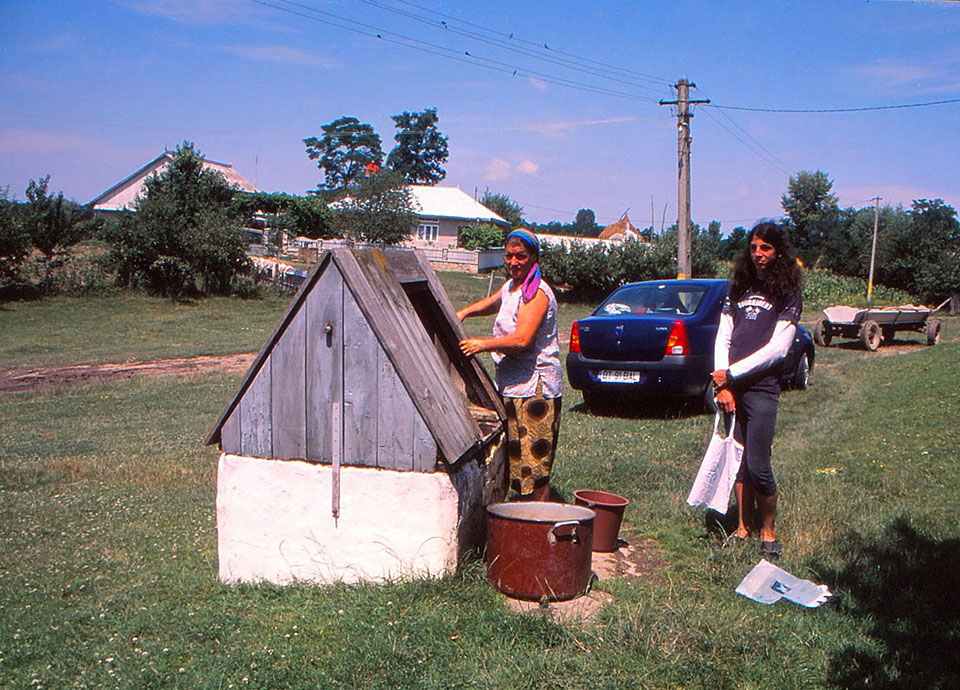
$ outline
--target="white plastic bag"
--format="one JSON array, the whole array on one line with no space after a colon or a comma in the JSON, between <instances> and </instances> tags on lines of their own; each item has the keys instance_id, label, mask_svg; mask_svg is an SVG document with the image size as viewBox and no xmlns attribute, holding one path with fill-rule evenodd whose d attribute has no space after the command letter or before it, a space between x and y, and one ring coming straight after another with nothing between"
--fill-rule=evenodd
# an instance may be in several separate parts
<instances>
[{"instance_id":1,"label":"white plastic bag","mask_svg":"<svg viewBox=\"0 0 960 690\"><path fill-rule=\"evenodd\" d=\"M744 447L733 438L735 413L729 414L729 426L723 424L723 413L718 413L716 417L714 431L687 500L688 504L694 507L706 507L721 513L726 513L730 497L741 462Z\"/></svg>"}]
</instances>

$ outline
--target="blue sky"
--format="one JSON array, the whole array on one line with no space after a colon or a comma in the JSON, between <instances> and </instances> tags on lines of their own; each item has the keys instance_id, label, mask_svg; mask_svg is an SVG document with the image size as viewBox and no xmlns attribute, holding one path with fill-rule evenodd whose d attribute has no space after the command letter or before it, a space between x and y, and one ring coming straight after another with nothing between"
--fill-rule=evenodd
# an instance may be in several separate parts
<instances>
[{"instance_id":1,"label":"blue sky","mask_svg":"<svg viewBox=\"0 0 960 690\"><path fill-rule=\"evenodd\" d=\"M167 0L62 1L0 0L0 23L7 29L0 50L0 182L21 200L28 180L50 173L52 188L85 203L169 147L188 138L212 160L229 162L263 190L303 193L323 178L300 141L343 114L374 125L388 151L393 145L393 114L436 106L450 149L445 184L506 194L524 205L529 220L570 222L579 208L592 208L602 223L614 222L626 208L638 227L676 220L676 118L656 101L676 97L670 85L684 77L698 84L691 96L730 106L781 109L820 109L880 106L960 99L960 3L889 1L684 0L608 1L562 0L465 2L450 0ZM764 216L777 216L789 175L801 170L825 170L842 205L865 206L878 194L888 203L909 205L912 198L940 198L960 207L960 102L936 106L833 114L784 114L696 107L693 122L693 221L720 220L725 232ZM539 59L570 60L593 75ZM422 50L399 46L411 38ZM433 54L447 50L457 61Z\"/></svg>"}]
</instances>

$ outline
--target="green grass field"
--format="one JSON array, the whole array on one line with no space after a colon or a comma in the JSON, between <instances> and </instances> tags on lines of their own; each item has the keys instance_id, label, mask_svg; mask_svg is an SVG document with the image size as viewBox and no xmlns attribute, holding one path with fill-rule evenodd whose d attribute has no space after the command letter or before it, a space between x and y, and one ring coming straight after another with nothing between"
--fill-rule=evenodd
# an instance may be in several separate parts
<instances>
[{"instance_id":1,"label":"green grass field","mask_svg":"<svg viewBox=\"0 0 960 690\"><path fill-rule=\"evenodd\" d=\"M780 529L786 570L829 584L837 596L820 610L806 610L784 601L766 608L732 591L759 558L753 549L721 552L707 535L702 514L683 503L710 432L711 419L684 409L627 408L615 417L586 414L577 391L566 394L555 484L569 501L575 488L603 488L631 498L625 528L633 535L657 539L667 565L656 579L612 580L598 585L616 597L594 626L560 625L509 610L474 562L448 577L359 586L222 586L216 581L215 450L200 444L240 376L220 374L84 385L0 398L0 687L250 688L953 688L960 684L960 597L956 596L960 550L960 479L956 470L960 433L960 319L945 319L945 342L926 348L919 337L904 337L899 349L870 354L850 346L820 349L811 390L784 392L773 459L782 491ZM4 359L17 350L21 365L256 350L269 333L286 300L205 302L184 306L137 296L21 305L1 313ZM52 322L69 314L81 315L101 333L89 345L32 350ZM455 304L486 293L486 279L446 274L442 276ZM563 328L590 307L561 305ZM490 321L474 320L470 329L487 330ZM102 335L107 323L117 324L112 338ZM137 315L157 313L158 325ZM204 326L207 309L217 326Z\"/></svg>"},{"instance_id":2,"label":"green grass field","mask_svg":"<svg viewBox=\"0 0 960 690\"><path fill-rule=\"evenodd\" d=\"M248 352L258 349L272 331L289 297L272 294L262 300L244 300L226 297L215 297L193 302L179 303L132 293L98 298L60 297L28 302L0 303L0 369L82 363L98 363Z\"/></svg>"}]
</instances>

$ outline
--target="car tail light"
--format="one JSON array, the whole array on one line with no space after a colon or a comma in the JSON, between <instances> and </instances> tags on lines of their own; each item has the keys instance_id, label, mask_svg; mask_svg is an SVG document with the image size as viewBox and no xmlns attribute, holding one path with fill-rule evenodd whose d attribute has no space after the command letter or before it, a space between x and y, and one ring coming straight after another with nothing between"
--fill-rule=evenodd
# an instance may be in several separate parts
<instances>
[{"instance_id":1,"label":"car tail light","mask_svg":"<svg viewBox=\"0 0 960 690\"><path fill-rule=\"evenodd\" d=\"M669 335L665 354L670 355L689 355L690 351L689 342L684 322L680 320L676 320Z\"/></svg>"},{"instance_id":2,"label":"car tail light","mask_svg":"<svg viewBox=\"0 0 960 690\"><path fill-rule=\"evenodd\" d=\"M569 352L574 353L580 353L581 349L580 347L579 334L578 322L574 320L571 329L569 348Z\"/></svg>"}]
</instances>

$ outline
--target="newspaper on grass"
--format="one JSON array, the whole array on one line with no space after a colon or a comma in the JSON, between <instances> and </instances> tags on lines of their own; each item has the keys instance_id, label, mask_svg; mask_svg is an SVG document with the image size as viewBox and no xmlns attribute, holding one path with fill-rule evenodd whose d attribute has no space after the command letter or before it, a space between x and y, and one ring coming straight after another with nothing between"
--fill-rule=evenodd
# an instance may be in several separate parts
<instances>
[{"instance_id":1,"label":"newspaper on grass","mask_svg":"<svg viewBox=\"0 0 960 690\"><path fill-rule=\"evenodd\" d=\"M825 585L818 585L808 580L801 579L763 559L749 572L736 589L737 593L763 604L772 604L783 598L805 607L817 608L833 595Z\"/></svg>"}]
</instances>

